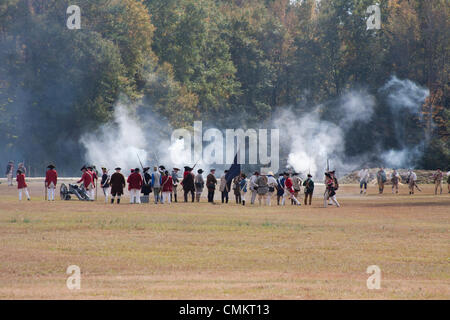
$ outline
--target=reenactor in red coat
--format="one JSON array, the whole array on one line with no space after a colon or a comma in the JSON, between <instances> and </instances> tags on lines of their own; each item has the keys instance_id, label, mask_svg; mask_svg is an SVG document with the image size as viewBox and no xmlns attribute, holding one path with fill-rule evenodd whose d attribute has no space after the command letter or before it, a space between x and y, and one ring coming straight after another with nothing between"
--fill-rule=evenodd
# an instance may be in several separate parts
<instances>
[{"instance_id":1,"label":"reenactor in red coat","mask_svg":"<svg viewBox=\"0 0 450 320\"><path fill-rule=\"evenodd\" d=\"M98 176L98 172L94 164L93 166L88 166L87 168L89 172L92 176L92 187L91 192L92 198L90 199L97 199L97 195L96 193L97 189Z\"/></svg>"},{"instance_id":2,"label":"reenactor in red coat","mask_svg":"<svg viewBox=\"0 0 450 320\"><path fill-rule=\"evenodd\" d=\"M45 182L45 187L47 188L48 200L49 201L54 201L56 185L57 185L57 177L58 177L57 173L53 164L50 164L47 168Z\"/></svg>"},{"instance_id":3,"label":"reenactor in red coat","mask_svg":"<svg viewBox=\"0 0 450 320\"><path fill-rule=\"evenodd\" d=\"M25 175L21 170L17 170L17 173L16 180L18 184L19 196L19 201L23 200L22 199L22 192L24 191L27 197L27 200L30 200L30 196L28 191L27 186L25 179Z\"/></svg>"},{"instance_id":4,"label":"reenactor in red coat","mask_svg":"<svg viewBox=\"0 0 450 320\"><path fill-rule=\"evenodd\" d=\"M92 172L90 172L84 165L81 169L81 170L83 173L83 174L81 178L77 183L79 183L83 182L83 185L87 192L90 200L93 201L95 197L94 193L94 189Z\"/></svg>"},{"instance_id":5,"label":"reenactor in red coat","mask_svg":"<svg viewBox=\"0 0 450 320\"><path fill-rule=\"evenodd\" d=\"M143 180L141 175L140 174L140 169L136 168L133 172L128 178L127 181L129 185L130 195L130 203L136 203L140 204L140 191L143 184Z\"/></svg>"},{"instance_id":6,"label":"reenactor in red coat","mask_svg":"<svg viewBox=\"0 0 450 320\"><path fill-rule=\"evenodd\" d=\"M301 205L301 204L295 196L295 191L293 187L293 182L288 173L286 172L284 173L285 181L285 191L283 197L282 204L283 206L285 202L285 198L287 197L294 201L296 205Z\"/></svg>"},{"instance_id":7,"label":"reenactor in red coat","mask_svg":"<svg viewBox=\"0 0 450 320\"><path fill-rule=\"evenodd\" d=\"M171 196L173 188L173 182L172 177L167 170L164 173L163 177L162 175L162 185L161 183L162 191L162 203L164 203L165 202L170 204L171 202Z\"/></svg>"}]
</instances>

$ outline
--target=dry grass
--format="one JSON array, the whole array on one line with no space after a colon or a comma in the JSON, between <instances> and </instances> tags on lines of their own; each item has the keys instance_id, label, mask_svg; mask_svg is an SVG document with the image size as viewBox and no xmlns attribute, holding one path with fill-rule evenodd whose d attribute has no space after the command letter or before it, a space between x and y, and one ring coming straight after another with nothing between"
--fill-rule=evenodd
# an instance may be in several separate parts
<instances>
[{"instance_id":1,"label":"dry grass","mask_svg":"<svg viewBox=\"0 0 450 320\"><path fill-rule=\"evenodd\" d=\"M360 197L356 185L344 185L338 194L343 208L320 208L322 202L318 197L312 207L245 207L234 204L212 206L208 203L161 205L105 205L102 201L87 203L76 201L47 203L34 195L41 195L41 183L33 182L31 189L33 201L18 203L15 189L0 183L0 298L7 299L271 299L450 299L449 237L450 195L432 196L432 186L421 186L425 191L410 198L405 185L399 195L386 194L382 196L375 195L375 187L370 188L371 195ZM71 291L66 288L66 268L73 264L80 266L82 274L81 291ZM368 290L366 268L375 264L382 268L381 290ZM317 197L322 193L319 186Z\"/></svg>"}]
</instances>

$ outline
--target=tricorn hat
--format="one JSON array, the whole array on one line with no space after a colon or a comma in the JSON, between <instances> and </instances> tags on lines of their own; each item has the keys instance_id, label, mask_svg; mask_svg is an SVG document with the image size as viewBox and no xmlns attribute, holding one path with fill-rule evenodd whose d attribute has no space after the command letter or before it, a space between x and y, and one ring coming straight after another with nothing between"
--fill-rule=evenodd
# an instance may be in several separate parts
<instances>
[{"instance_id":1,"label":"tricorn hat","mask_svg":"<svg viewBox=\"0 0 450 320\"><path fill-rule=\"evenodd\" d=\"M139 168L135 168L134 171L135 172L139 172L141 170Z\"/></svg>"},{"instance_id":2,"label":"tricorn hat","mask_svg":"<svg viewBox=\"0 0 450 320\"><path fill-rule=\"evenodd\" d=\"M52 164L51 164L47 166L47 168L52 169L53 169L56 167Z\"/></svg>"},{"instance_id":3,"label":"tricorn hat","mask_svg":"<svg viewBox=\"0 0 450 320\"><path fill-rule=\"evenodd\" d=\"M121 170L121 168L120 167L116 167L115 170Z\"/></svg>"},{"instance_id":4,"label":"tricorn hat","mask_svg":"<svg viewBox=\"0 0 450 320\"><path fill-rule=\"evenodd\" d=\"M200 168L197 172L201 174L201 173L205 172L201 169Z\"/></svg>"},{"instance_id":5,"label":"tricorn hat","mask_svg":"<svg viewBox=\"0 0 450 320\"><path fill-rule=\"evenodd\" d=\"M80 170L80 171L85 170L88 168L84 165Z\"/></svg>"},{"instance_id":6,"label":"tricorn hat","mask_svg":"<svg viewBox=\"0 0 450 320\"><path fill-rule=\"evenodd\" d=\"M173 170L178 171L181 169L174 167Z\"/></svg>"},{"instance_id":7,"label":"tricorn hat","mask_svg":"<svg viewBox=\"0 0 450 320\"><path fill-rule=\"evenodd\" d=\"M143 167L143 172L147 172L150 168L151 167L145 167L144 169Z\"/></svg>"},{"instance_id":8,"label":"tricorn hat","mask_svg":"<svg viewBox=\"0 0 450 320\"><path fill-rule=\"evenodd\" d=\"M165 166L161 165L159 167L160 170L165 170Z\"/></svg>"},{"instance_id":9,"label":"tricorn hat","mask_svg":"<svg viewBox=\"0 0 450 320\"><path fill-rule=\"evenodd\" d=\"M312 177L312 175L310 174L308 174L307 177Z\"/></svg>"},{"instance_id":10,"label":"tricorn hat","mask_svg":"<svg viewBox=\"0 0 450 320\"><path fill-rule=\"evenodd\" d=\"M184 166L185 171L191 171L194 169L188 166Z\"/></svg>"}]
</instances>

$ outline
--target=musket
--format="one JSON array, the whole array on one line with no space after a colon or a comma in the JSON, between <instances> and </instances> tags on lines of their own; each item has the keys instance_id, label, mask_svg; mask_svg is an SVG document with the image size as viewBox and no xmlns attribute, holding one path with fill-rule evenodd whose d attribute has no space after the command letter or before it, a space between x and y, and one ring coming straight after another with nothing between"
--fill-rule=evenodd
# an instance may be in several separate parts
<instances>
[{"instance_id":1,"label":"musket","mask_svg":"<svg viewBox=\"0 0 450 320\"><path fill-rule=\"evenodd\" d=\"M418 191L419 189L420 193L422 191L419 187L415 181L414 180L414 184Z\"/></svg>"},{"instance_id":2,"label":"musket","mask_svg":"<svg viewBox=\"0 0 450 320\"><path fill-rule=\"evenodd\" d=\"M137 154L138 159L140 163L142 170L143 172L144 170L144 168L140 159L139 155Z\"/></svg>"},{"instance_id":3,"label":"musket","mask_svg":"<svg viewBox=\"0 0 450 320\"><path fill-rule=\"evenodd\" d=\"M193 171L195 167L198 163L200 160L197 160L197 161L194 165L192 169L192 171Z\"/></svg>"}]
</instances>

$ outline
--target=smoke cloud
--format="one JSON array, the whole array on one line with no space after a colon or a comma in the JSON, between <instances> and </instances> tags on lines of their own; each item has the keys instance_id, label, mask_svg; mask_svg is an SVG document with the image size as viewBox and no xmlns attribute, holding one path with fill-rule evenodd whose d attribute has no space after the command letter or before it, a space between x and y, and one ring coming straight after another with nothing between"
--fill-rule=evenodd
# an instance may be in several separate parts
<instances>
[{"instance_id":1,"label":"smoke cloud","mask_svg":"<svg viewBox=\"0 0 450 320\"><path fill-rule=\"evenodd\" d=\"M407 115L419 117L422 105L429 94L428 90L408 80L401 80L393 76L376 94L363 90L351 90L334 101L310 107L308 111L298 112L291 108L276 113L269 129L280 129L281 159L285 159L288 167L305 176L309 172L316 177L326 169L328 158L330 162L330 169L335 169L341 175L368 165L376 163L382 166L399 168L413 166L413 159L417 159L421 153L421 144L409 145L403 142L403 135L405 123L404 119ZM137 154L145 165L154 164L163 164L168 168L194 164L193 153L186 152L185 148L189 148L193 142L180 139L171 142L170 137L173 130L164 119L160 119L157 115L147 112L137 115L143 107L139 106L128 107L124 104L117 104L112 122L102 126L94 133L84 135L80 141L86 150L85 158L87 162L103 165L112 168L118 165L124 168L133 168L139 165ZM376 114L376 109L383 100L392 116L389 125L394 127L397 148L385 148L382 143L370 140L367 146L360 142L361 137L354 133L357 126L363 126L363 130L370 133ZM207 152L216 141L204 142L203 155L196 168L201 168L207 171L211 165L211 155ZM347 149L356 143L360 143L357 155L349 154Z\"/></svg>"},{"instance_id":2,"label":"smoke cloud","mask_svg":"<svg viewBox=\"0 0 450 320\"><path fill-rule=\"evenodd\" d=\"M146 142L144 130L138 120L127 106L120 104L115 108L113 121L102 126L94 133L89 133L82 136L80 142L86 150L85 158L88 163L104 166L109 169L119 166L123 168L134 168L140 166L138 157L143 160L147 159Z\"/></svg>"}]
</instances>

